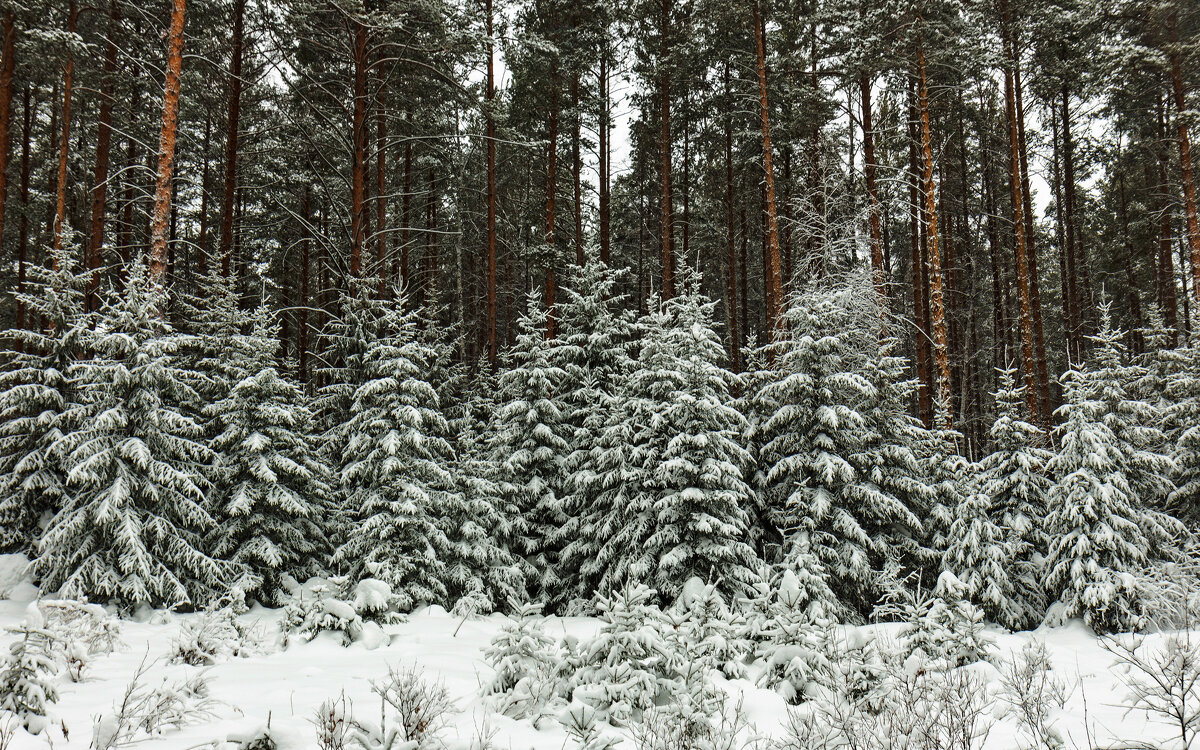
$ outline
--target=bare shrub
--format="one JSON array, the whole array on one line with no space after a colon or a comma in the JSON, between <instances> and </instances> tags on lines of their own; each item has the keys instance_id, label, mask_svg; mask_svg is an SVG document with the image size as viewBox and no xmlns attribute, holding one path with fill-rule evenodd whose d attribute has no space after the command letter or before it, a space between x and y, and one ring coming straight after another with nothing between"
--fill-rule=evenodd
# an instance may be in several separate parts
<instances>
[{"instance_id":1,"label":"bare shrub","mask_svg":"<svg viewBox=\"0 0 1200 750\"><path fill-rule=\"evenodd\" d=\"M1002 665L998 699L1008 707L1008 713L1015 717L1021 737L1035 750L1059 750L1066 745L1053 723L1056 712L1062 709L1073 691L1074 685L1063 677L1053 673L1048 653L1044 643L1036 641L1027 644Z\"/></svg>"},{"instance_id":2,"label":"bare shrub","mask_svg":"<svg viewBox=\"0 0 1200 750\"><path fill-rule=\"evenodd\" d=\"M314 725L316 734L317 750L346 750L351 733L351 715L347 708L347 703L344 693L335 698L326 699L315 711L309 722Z\"/></svg>"},{"instance_id":3,"label":"bare shrub","mask_svg":"<svg viewBox=\"0 0 1200 750\"><path fill-rule=\"evenodd\" d=\"M1126 704L1127 711L1139 711L1171 728L1181 750L1190 750L1200 739L1200 641L1189 629L1162 637L1161 645L1150 647L1146 636L1136 635L1107 637L1101 640L1101 645L1114 656L1117 673L1127 689Z\"/></svg>"},{"instance_id":4,"label":"bare shrub","mask_svg":"<svg viewBox=\"0 0 1200 750\"><path fill-rule=\"evenodd\" d=\"M199 673L181 682L169 683L164 680L160 685L152 688L142 683L151 664L143 660L111 714L96 717L93 728L92 750L109 750L128 745L145 738L156 736L167 730L176 730L192 724L214 720L221 703L211 696L205 673Z\"/></svg>"},{"instance_id":5,"label":"bare shrub","mask_svg":"<svg viewBox=\"0 0 1200 750\"><path fill-rule=\"evenodd\" d=\"M440 746L439 732L445 727L448 714L454 709L443 684L426 681L417 667L412 666L400 668L391 667L386 678L372 683L372 689L380 698L380 718L378 724L353 718L355 742L365 750L397 750L405 743L416 743L411 745L418 750Z\"/></svg>"}]
</instances>

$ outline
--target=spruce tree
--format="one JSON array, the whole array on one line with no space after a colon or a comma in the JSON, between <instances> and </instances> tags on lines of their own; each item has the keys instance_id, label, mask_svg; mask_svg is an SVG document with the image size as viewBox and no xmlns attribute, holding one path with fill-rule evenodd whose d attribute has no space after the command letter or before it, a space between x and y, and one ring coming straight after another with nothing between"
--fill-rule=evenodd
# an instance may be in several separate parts
<instances>
[{"instance_id":1,"label":"spruce tree","mask_svg":"<svg viewBox=\"0 0 1200 750\"><path fill-rule=\"evenodd\" d=\"M353 578L378 577L390 585L403 610L423 604L447 604L446 552L450 543L439 521L444 505L455 502L453 479L448 470L451 455L446 421L439 408L436 391L424 376L434 353L421 339L416 325L420 310L404 312L404 298L371 306L374 336L364 342L365 348L353 361L366 380L355 389L349 410L351 416L343 429L344 450L338 476L340 502L353 516L349 538L337 549L333 561Z\"/></svg>"},{"instance_id":2,"label":"spruce tree","mask_svg":"<svg viewBox=\"0 0 1200 750\"><path fill-rule=\"evenodd\" d=\"M30 289L16 298L32 314L46 323L34 329L14 328L4 333L4 341L11 347L0 370L0 550L30 552L34 550L42 527L62 506L68 490L60 439L71 428L68 416L76 405L77 393L69 371L87 343L88 329L83 310L83 289L85 281L72 252L52 252L55 261L50 269L35 264L31 269Z\"/></svg>"},{"instance_id":3,"label":"spruce tree","mask_svg":"<svg viewBox=\"0 0 1200 750\"><path fill-rule=\"evenodd\" d=\"M991 500L990 516L1004 531L1010 555L1006 568L1013 587L1011 607L1004 612L990 613L1001 623L1015 629L1036 626L1045 611L1045 597L1039 560L1045 556L1048 542L1044 528L1047 496L1053 483L1047 473L1047 466L1054 454L1042 447L1047 438L1040 428L1022 419L1024 404L1024 386L1015 386L1014 370L1006 369L999 372L999 386L994 395L997 415L990 430L993 450L980 461L975 485L978 491Z\"/></svg>"},{"instance_id":4,"label":"spruce tree","mask_svg":"<svg viewBox=\"0 0 1200 750\"><path fill-rule=\"evenodd\" d=\"M573 437L567 408L560 398L565 372L553 362L554 342L546 338L547 314L536 293L527 297L527 309L518 322L519 333L515 345L505 354L505 369L499 378L497 408L490 426L490 448L504 505L513 520L506 545L522 559L523 572L530 595L555 608L564 595L559 557L563 545L562 530L567 519L564 506L565 466Z\"/></svg>"},{"instance_id":5,"label":"spruce tree","mask_svg":"<svg viewBox=\"0 0 1200 750\"><path fill-rule=\"evenodd\" d=\"M1013 563L1013 549L1007 533L996 521L993 509L994 500L982 491L973 491L966 494L955 510L954 518L949 530L950 543L944 555L943 567L961 581L964 597L980 607L990 621L1005 623L1012 622L1014 611L1020 612L1022 603L1015 600L1015 593L1009 570Z\"/></svg>"},{"instance_id":6,"label":"spruce tree","mask_svg":"<svg viewBox=\"0 0 1200 750\"><path fill-rule=\"evenodd\" d=\"M1050 541L1045 575L1047 589L1062 605L1064 617L1080 617L1098 632L1125 631L1138 626L1141 605L1133 573L1147 562L1148 542L1139 523L1143 511L1125 471L1133 464L1128 446L1119 441L1104 420L1106 408L1102 402L1087 398L1092 389L1086 373L1071 371L1063 376L1066 403L1058 410L1063 421L1058 436L1061 447L1047 467L1055 482L1047 497L1046 533Z\"/></svg>"},{"instance_id":7,"label":"spruce tree","mask_svg":"<svg viewBox=\"0 0 1200 750\"><path fill-rule=\"evenodd\" d=\"M243 591L268 604L279 604L285 592L281 581L285 574L302 581L323 571L330 552L323 525L329 510L328 469L319 458L310 430L315 420L300 389L279 375L273 367L266 367L235 382L227 396L204 410L215 434L209 445L216 457L211 476L218 527L213 534L213 552L244 570ZM264 344L263 361L274 357L276 340L264 310L259 310L253 333Z\"/></svg>"},{"instance_id":8,"label":"spruce tree","mask_svg":"<svg viewBox=\"0 0 1200 750\"><path fill-rule=\"evenodd\" d=\"M878 309L869 301L873 292L861 283L852 282L829 289L811 289L796 295L785 315L784 332L772 348L777 376L764 380L755 398L756 409L765 416L759 428L761 479L766 500L785 539L785 557L795 549L813 553L830 576L830 586L841 601L865 615L880 594L876 582L888 551L904 552L908 566L925 565L922 514L931 494L914 447L917 440L928 439L905 413L900 398L905 394L900 359L888 355L878 338Z\"/></svg>"},{"instance_id":9,"label":"spruce tree","mask_svg":"<svg viewBox=\"0 0 1200 750\"><path fill-rule=\"evenodd\" d=\"M175 358L188 341L174 332L160 314L163 298L148 283L144 262L138 261L130 271L124 294L104 307L91 347L96 356L75 363L70 376L78 385L82 404L73 418L74 430L60 439L70 493L39 543L34 568L44 590L127 605L174 605L186 602L198 607L225 592L229 584L229 567L211 556L202 538L215 524L205 505L206 484L202 471L213 455L201 441L202 427L183 409L197 398Z\"/></svg>"},{"instance_id":10,"label":"spruce tree","mask_svg":"<svg viewBox=\"0 0 1200 750\"><path fill-rule=\"evenodd\" d=\"M723 596L731 599L747 592L757 567L757 557L747 541L749 521L745 508L753 504L753 492L743 476L751 461L739 442L746 429L745 419L734 407L732 392L737 377L723 368L725 353L713 329L712 315L715 304L698 293L698 281L687 283L686 292L657 306L643 324L645 333L636 367L629 374L621 403L612 411L597 448L596 501L578 526L564 558L600 591L648 581L668 600L675 598L690 577L716 583Z\"/></svg>"}]
</instances>

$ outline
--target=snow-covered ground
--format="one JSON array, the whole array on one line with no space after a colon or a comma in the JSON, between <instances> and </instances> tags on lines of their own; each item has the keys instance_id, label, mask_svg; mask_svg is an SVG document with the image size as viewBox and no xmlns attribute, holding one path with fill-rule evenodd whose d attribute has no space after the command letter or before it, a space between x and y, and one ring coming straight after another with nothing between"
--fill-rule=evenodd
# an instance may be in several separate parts
<instances>
[{"instance_id":1,"label":"snow-covered ground","mask_svg":"<svg viewBox=\"0 0 1200 750\"><path fill-rule=\"evenodd\" d=\"M312 718L320 703L344 694L346 706L358 715L378 715L380 701L371 691L371 681L385 677L390 667L419 666L426 678L443 682L456 709L442 734L445 747L511 749L576 747L556 721L550 720L537 729L528 720L514 721L494 711L481 689L493 673L482 652L507 620L499 615L463 621L436 607L415 613L405 622L384 626L389 642L372 650L359 643L344 647L328 634L281 650L273 644L283 612L257 608L242 616L243 623L255 623L269 645L261 655L231 658L208 668L166 663L182 624L199 615L151 614L146 622L121 622L121 647L112 654L95 658L82 682L74 683L59 675L54 729L37 737L18 729L10 748L89 748L96 716L109 715L140 666L149 665L141 681L148 686L179 682L202 672L217 702L211 720L137 741L135 747L173 749L199 748L224 750L269 724L271 736L281 750L317 748ZM1070 747L1090 748L1169 735L1139 712L1126 712L1122 706L1124 691L1112 667L1113 658L1080 623L1015 635L993 631L1001 661L1035 638L1045 643L1057 674L1078 684L1057 722ZM789 708L775 692L757 688L751 680L717 680L733 697L743 694L742 707L758 735L769 738L780 733ZM0 569L0 590L9 597L0 601L0 628L21 624L36 591ZM1012 721L1004 716L1000 701L992 701L996 722L983 747L993 750L1023 750ZM597 633L602 623L593 618L547 618L546 633L588 639ZM897 626L868 626L874 637L895 637ZM1086 716L1095 745L1089 744L1084 728ZM15 637L5 629L1 634L5 647ZM491 745L478 744L483 735L491 736ZM995 681L1000 673L984 667Z\"/></svg>"}]
</instances>

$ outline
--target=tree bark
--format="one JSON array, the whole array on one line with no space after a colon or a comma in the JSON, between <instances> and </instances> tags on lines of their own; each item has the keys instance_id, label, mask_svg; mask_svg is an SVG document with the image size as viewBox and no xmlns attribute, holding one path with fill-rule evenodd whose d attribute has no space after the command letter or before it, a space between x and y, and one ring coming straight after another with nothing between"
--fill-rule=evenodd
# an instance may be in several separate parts
<instances>
[{"instance_id":1,"label":"tree bark","mask_svg":"<svg viewBox=\"0 0 1200 750\"><path fill-rule=\"evenodd\" d=\"M234 0L232 24L232 44L229 75L230 85L228 104L224 160L224 171L221 210L221 242L220 249L222 277L230 279L234 229L234 205L237 188L237 177L239 150L239 137L244 37L244 19L246 0Z\"/></svg>"},{"instance_id":2,"label":"tree bark","mask_svg":"<svg viewBox=\"0 0 1200 750\"><path fill-rule=\"evenodd\" d=\"M882 305L886 299L886 278L883 259L882 233L881 228L874 145L874 135L872 123L871 86L870 76L865 72L860 75L859 81L862 115L865 184L868 195L868 222L872 268L874 284Z\"/></svg>"},{"instance_id":3,"label":"tree bark","mask_svg":"<svg viewBox=\"0 0 1200 750\"><path fill-rule=\"evenodd\" d=\"M412 193L413 157L413 147L410 134L409 139L405 146L404 173L404 181L401 214L401 238L400 271L401 288L407 293L411 291L409 287L410 264L409 260L411 236L411 224L412 216L411 211Z\"/></svg>"},{"instance_id":4,"label":"tree bark","mask_svg":"<svg viewBox=\"0 0 1200 750\"><path fill-rule=\"evenodd\" d=\"M660 24L661 46L659 61L660 135L660 205L662 297L666 301L674 296L675 263L673 249L672 167L671 160L672 143L671 134L671 116L670 93L671 87L670 64L671 47L670 36L670 20L671 0L662 0Z\"/></svg>"},{"instance_id":5,"label":"tree bark","mask_svg":"<svg viewBox=\"0 0 1200 750\"><path fill-rule=\"evenodd\" d=\"M382 298L386 295L388 278L386 221L387 215L386 173L387 132L386 83L381 69L379 76L377 100L378 108L376 115L375 179L376 237L376 253L378 280L378 294Z\"/></svg>"},{"instance_id":6,"label":"tree bark","mask_svg":"<svg viewBox=\"0 0 1200 750\"><path fill-rule=\"evenodd\" d=\"M353 41L353 105L352 124L353 158L352 162L351 253L350 272L353 278L360 277L362 253L366 238L366 218L365 195L367 131L366 113L368 49L366 26L356 18L352 23Z\"/></svg>"},{"instance_id":7,"label":"tree bark","mask_svg":"<svg viewBox=\"0 0 1200 750\"><path fill-rule=\"evenodd\" d=\"M939 251L939 243L936 192L933 175L933 157L924 47L919 41L917 54L918 72L918 102L920 117L924 199L927 218L926 228L929 268L929 293L934 362L937 374L935 407L938 424L946 430L952 427L951 406L951 378L948 353L948 341L941 261Z\"/></svg>"},{"instance_id":8,"label":"tree bark","mask_svg":"<svg viewBox=\"0 0 1200 750\"><path fill-rule=\"evenodd\" d=\"M119 28L120 10L116 0L110 0L108 33L105 45L103 76L101 84L94 172L93 176L90 236L87 267L90 272L86 290L86 309L93 313L98 307L98 299L108 183L112 127L112 110L117 60L117 49L115 37Z\"/></svg>"},{"instance_id":9,"label":"tree bark","mask_svg":"<svg viewBox=\"0 0 1200 750\"><path fill-rule=\"evenodd\" d=\"M727 315L729 331L730 353L732 368L735 373L741 371L740 350L739 319L738 313L736 237L734 207L733 155L732 112L725 114L725 190L727 261L726 277L727 285ZM729 62L724 65L724 80L726 97L730 96Z\"/></svg>"},{"instance_id":10,"label":"tree bark","mask_svg":"<svg viewBox=\"0 0 1200 750\"><path fill-rule=\"evenodd\" d=\"M15 13L10 9L5 13L2 25L2 39L0 53L3 58L0 64L0 247L3 243L8 189L7 175L10 157L10 130L12 105L13 82L15 71Z\"/></svg>"},{"instance_id":11,"label":"tree bark","mask_svg":"<svg viewBox=\"0 0 1200 750\"><path fill-rule=\"evenodd\" d=\"M1020 62L1016 52L1016 41L1012 39L1014 90L1017 120L1022 187L1023 211L1026 227L1027 258L1029 267L1029 282L1031 295L1033 332L1037 371L1038 397L1042 413L1048 417L1054 412L1050 401L1049 380L1040 292L1040 285L1037 261L1036 238L1028 166L1028 152L1025 135L1023 95Z\"/></svg>"},{"instance_id":12,"label":"tree bark","mask_svg":"<svg viewBox=\"0 0 1200 750\"><path fill-rule=\"evenodd\" d=\"M68 174L68 162L72 117L72 103L74 64L74 54L69 49L63 75L63 101L61 113L61 138L59 142L56 199L53 229L53 247L56 252L62 249L64 232L66 223L66 198ZM78 8L75 0L70 0L67 33L72 38L75 34L78 17ZM51 262L52 266L57 267L57 256Z\"/></svg>"},{"instance_id":13,"label":"tree bark","mask_svg":"<svg viewBox=\"0 0 1200 750\"><path fill-rule=\"evenodd\" d=\"M27 274L28 241L29 189L31 158L33 107L31 100L31 85L26 81L23 93L23 133L20 163L20 193L21 209L19 221L18 254L18 293L24 293ZM23 301L18 296L16 310L16 328L21 329L26 328L25 309Z\"/></svg>"},{"instance_id":14,"label":"tree bark","mask_svg":"<svg viewBox=\"0 0 1200 750\"><path fill-rule=\"evenodd\" d=\"M1072 363L1082 363L1084 353L1081 302L1078 286L1079 270L1079 263L1076 203L1075 199L1074 148L1070 125L1069 94L1065 86L1062 92L1062 104L1061 115L1063 142L1063 180L1066 257L1067 291L1070 298L1070 316L1068 320L1069 334L1068 339L1071 346Z\"/></svg>"},{"instance_id":15,"label":"tree bark","mask_svg":"<svg viewBox=\"0 0 1200 750\"><path fill-rule=\"evenodd\" d=\"M598 141L599 181L599 231L600 259L606 265L610 263L611 241L610 235L611 231L610 198L610 149L609 142L610 120L610 97L607 50L601 54L599 66L599 78L601 106Z\"/></svg>"},{"instance_id":16,"label":"tree bark","mask_svg":"<svg viewBox=\"0 0 1200 750\"><path fill-rule=\"evenodd\" d=\"M496 286L497 282L496 211L496 150L494 101L495 97L494 60L493 0L486 0L485 4L487 41L486 92L485 114L486 118L487 188L487 325L487 353L489 364L495 365L497 354L497 311Z\"/></svg>"},{"instance_id":17,"label":"tree bark","mask_svg":"<svg viewBox=\"0 0 1200 750\"><path fill-rule=\"evenodd\" d=\"M297 373L299 381L303 384L308 384L310 276L312 233L310 221L311 211L311 189L305 185L301 206L301 254L302 252L300 275L298 335L298 348Z\"/></svg>"},{"instance_id":18,"label":"tree bark","mask_svg":"<svg viewBox=\"0 0 1200 750\"><path fill-rule=\"evenodd\" d=\"M931 427L933 422L931 361L930 346L930 327L925 255L922 251L924 232L922 224L923 211L921 197L923 191L918 142L918 113L915 86L909 89L909 179L910 240L914 313L913 317L917 329L915 339L915 355L918 380L917 398L918 412L925 427Z\"/></svg>"},{"instance_id":19,"label":"tree bark","mask_svg":"<svg viewBox=\"0 0 1200 750\"><path fill-rule=\"evenodd\" d=\"M1020 327L1026 403L1030 417L1035 423L1042 424L1038 389L1036 363L1033 339L1032 302L1029 281L1029 271L1025 233L1024 204L1021 179L1018 130L1015 103L1014 85L1010 50L1010 65L1006 66L1004 74L1006 117L1009 131L1010 173L1018 291L1020 300Z\"/></svg>"},{"instance_id":20,"label":"tree bark","mask_svg":"<svg viewBox=\"0 0 1200 750\"><path fill-rule=\"evenodd\" d=\"M556 319L554 314L556 295L556 211L557 177L557 151L559 112L558 79L558 60L552 62L551 88L551 104L548 116L548 149L545 206L545 239L548 257L545 275L544 302L547 314L546 338L553 338L556 332Z\"/></svg>"},{"instance_id":21,"label":"tree bark","mask_svg":"<svg viewBox=\"0 0 1200 750\"><path fill-rule=\"evenodd\" d=\"M762 17L759 2L755 0L753 4L753 18L755 26L757 69L765 180L766 237L764 274L765 278L767 335L774 339L780 326L782 298L782 283L780 259L780 251L770 127L767 76L765 56L765 21Z\"/></svg>"},{"instance_id":22,"label":"tree bark","mask_svg":"<svg viewBox=\"0 0 1200 750\"><path fill-rule=\"evenodd\" d=\"M1171 70L1172 91L1175 105L1177 138L1180 158L1188 246L1191 260L1193 280L1193 293L1200 302L1200 222L1197 215L1197 206L1190 141L1187 123L1182 114L1186 109L1186 105L1182 71L1181 53L1179 49L1177 12L1172 8L1167 19L1170 48L1169 58Z\"/></svg>"},{"instance_id":23,"label":"tree bark","mask_svg":"<svg viewBox=\"0 0 1200 750\"><path fill-rule=\"evenodd\" d=\"M573 109L571 138L572 144L573 208L574 228L574 242L576 258L576 265L582 267L584 263L582 185L581 122L582 117L580 109L579 87L580 83L579 72L572 72L571 91Z\"/></svg>"},{"instance_id":24,"label":"tree bark","mask_svg":"<svg viewBox=\"0 0 1200 750\"><path fill-rule=\"evenodd\" d=\"M154 205L151 234L149 270L149 283L153 289L164 289L167 255L168 232L177 127L186 5L186 0L173 0L168 39L167 59Z\"/></svg>"}]
</instances>

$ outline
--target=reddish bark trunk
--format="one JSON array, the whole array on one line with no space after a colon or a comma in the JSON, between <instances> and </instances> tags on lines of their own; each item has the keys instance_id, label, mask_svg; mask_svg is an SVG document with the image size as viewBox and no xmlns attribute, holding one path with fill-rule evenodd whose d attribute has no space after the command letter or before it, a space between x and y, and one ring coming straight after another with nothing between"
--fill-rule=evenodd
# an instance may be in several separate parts
<instances>
[{"instance_id":1,"label":"reddish bark trunk","mask_svg":"<svg viewBox=\"0 0 1200 750\"><path fill-rule=\"evenodd\" d=\"M924 197L926 216L926 229L929 269L929 294L934 363L936 368L936 400L935 405L939 426L945 429L951 428L951 377L948 353L948 341L941 260L939 250L938 218L936 200L936 188L933 178L933 158L925 58L923 44L918 45L918 103L920 115L921 141Z\"/></svg>"},{"instance_id":2,"label":"reddish bark trunk","mask_svg":"<svg viewBox=\"0 0 1200 750\"><path fill-rule=\"evenodd\" d=\"M149 282L152 288L164 289L167 255L168 229L177 127L186 5L186 0L173 0L168 39L167 59L154 205L151 228Z\"/></svg>"},{"instance_id":3,"label":"reddish bark trunk","mask_svg":"<svg viewBox=\"0 0 1200 750\"><path fill-rule=\"evenodd\" d=\"M353 42L353 97L352 132L353 150L352 173L351 259L350 270L352 277L357 278L361 275L361 261L366 232L365 223L366 219L365 196L367 130L366 114L367 34L365 25L358 19L352 22Z\"/></svg>"}]
</instances>

